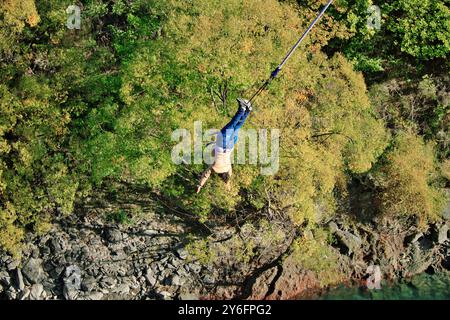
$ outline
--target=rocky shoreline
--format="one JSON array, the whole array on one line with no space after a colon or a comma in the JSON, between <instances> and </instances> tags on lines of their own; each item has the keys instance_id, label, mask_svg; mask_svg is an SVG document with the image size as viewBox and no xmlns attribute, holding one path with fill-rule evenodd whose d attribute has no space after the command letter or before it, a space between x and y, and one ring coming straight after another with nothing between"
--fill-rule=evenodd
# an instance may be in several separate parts
<instances>
[{"instance_id":1,"label":"rocky shoreline","mask_svg":"<svg viewBox=\"0 0 450 320\"><path fill-rule=\"evenodd\" d=\"M252 264L232 264L225 253L218 264L206 264L192 258L185 246L193 222L185 217L168 216L142 203L140 209L144 215L151 215L151 219L144 219L130 226L105 221L105 211L113 207L106 202L79 206L76 214L56 219L51 231L41 236L29 235L20 261L5 253L0 254L0 299L40 300L45 299L89 300L136 299L293 299L310 298L320 292L320 281L314 273L304 269L288 252L289 244L272 247L265 256ZM327 224L337 240L334 250L339 253L339 265L347 281L365 281L369 265L379 265L385 278L391 279L411 276L419 273L449 270L450 264L450 253L449 240L450 214L448 206L443 216L448 220L439 224L431 226L429 232L423 233L401 229L401 225L388 220L378 222L376 227L334 220ZM233 230L217 230L220 239L217 243L233 241L236 236ZM130 198L128 203L122 203L123 208L133 211L135 199Z\"/></svg>"}]
</instances>

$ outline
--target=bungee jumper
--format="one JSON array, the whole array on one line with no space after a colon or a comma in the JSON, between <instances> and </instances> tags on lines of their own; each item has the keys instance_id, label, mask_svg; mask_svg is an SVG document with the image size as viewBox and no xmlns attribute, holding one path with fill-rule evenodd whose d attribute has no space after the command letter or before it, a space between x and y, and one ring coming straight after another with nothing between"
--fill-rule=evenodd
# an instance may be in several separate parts
<instances>
[{"instance_id":1,"label":"bungee jumper","mask_svg":"<svg viewBox=\"0 0 450 320\"><path fill-rule=\"evenodd\" d=\"M249 101L241 98L237 98L238 104L238 110L229 123L217 134L216 143L214 150L214 163L203 172L197 186L197 193L199 193L213 171L218 174L225 183L227 190L230 190L231 184L232 167L231 164L231 157L235 145L238 139L238 132L251 112L252 108L252 102L258 97L260 93L266 89L273 79L277 77L278 74L286 63L314 26L320 19L334 0L329 0L319 14L310 25L291 49L282 61L272 72L270 76L251 97Z\"/></svg>"},{"instance_id":2,"label":"bungee jumper","mask_svg":"<svg viewBox=\"0 0 450 320\"><path fill-rule=\"evenodd\" d=\"M213 171L218 174L225 183L227 190L230 190L231 184L232 167L231 164L231 157L234 147L238 140L238 131L244 124L252 109L250 101L238 98L238 110L229 123L223 127L217 135L216 142L214 149L214 163L207 169L203 173L197 187L197 193L199 193L201 189L209 178L212 172Z\"/></svg>"}]
</instances>

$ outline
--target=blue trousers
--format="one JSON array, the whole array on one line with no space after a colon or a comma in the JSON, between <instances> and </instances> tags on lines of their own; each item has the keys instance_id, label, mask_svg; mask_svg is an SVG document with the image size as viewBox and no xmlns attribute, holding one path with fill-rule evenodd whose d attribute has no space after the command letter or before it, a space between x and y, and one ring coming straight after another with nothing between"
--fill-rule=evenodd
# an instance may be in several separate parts
<instances>
[{"instance_id":1,"label":"blue trousers","mask_svg":"<svg viewBox=\"0 0 450 320\"><path fill-rule=\"evenodd\" d=\"M232 149L236 143L238 139L238 132L240 128L244 125L245 121L250 113L250 110L245 110L240 107L236 113L228 124L224 126L218 135L217 140L217 145L225 149Z\"/></svg>"}]
</instances>

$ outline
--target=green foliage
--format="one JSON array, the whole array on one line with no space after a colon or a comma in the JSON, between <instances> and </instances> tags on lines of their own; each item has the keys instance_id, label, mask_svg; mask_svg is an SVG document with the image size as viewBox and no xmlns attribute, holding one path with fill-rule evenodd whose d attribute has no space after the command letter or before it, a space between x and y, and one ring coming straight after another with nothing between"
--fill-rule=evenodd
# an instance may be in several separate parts
<instances>
[{"instance_id":1,"label":"green foliage","mask_svg":"<svg viewBox=\"0 0 450 320\"><path fill-rule=\"evenodd\" d=\"M311 232L310 236L305 236L309 233L306 232L304 236L296 240L293 245L293 251L292 255L300 264L303 267L307 270L310 270L314 272L319 280L322 286L325 286L335 284L342 280L343 276L339 269L337 262L337 257L338 253L330 246L327 233L321 229L316 229L313 235Z\"/></svg>"},{"instance_id":2,"label":"green foliage","mask_svg":"<svg viewBox=\"0 0 450 320\"><path fill-rule=\"evenodd\" d=\"M4 18L1 23L7 24L2 27L2 32L10 34L12 38L5 38L8 43L0 46L1 57L0 62L0 126L1 184L0 201L1 205L0 244L10 251L18 252L19 245L25 230L41 233L49 229L53 214L71 214L77 193L84 194L90 189L83 165L78 165L82 159L77 157L78 131L76 127L77 122L90 105L104 99L96 94L104 89L101 69L111 62L111 55L103 48L96 48L93 36L80 34L78 38L65 27L67 1L54 1L52 5L41 3L37 5L38 15L31 19L29 15L37 15L36 8L33 1L4 1L0 6ZM19 19L13 22L13 18Z\"/></svg>"},{"instance_id":3,"label":"green foliage","mask_svg":"<svg viewBox=\"0 0 450 320\"><path fill-rule=\"evenodd\" d=\"M176 192L176 202L190 212L194 212L204 219L211 213L218 210L228 212L248 201L260 209L270 199L299 225L306 220L316 220L315 202L325 202L330 209L334 206L332 194L337 179L341 177L344 169L357 173L369 170L386 145L387 137L382 123L373 116L362 76L355 73L350 65L340 54L328 60L324 54L314 51L315 47L326 44L328 38L319 26L306 45L305 51L311 50L315 52L312 57L299 53L280 78L260 100L257 111L253 116L255 127L282 128L282 149L290 151L281 154L281 168L277 176L264 179L264 184L258 184L259 173L256 167L236 167L232 192L225 192L219 179L213 178L198 197L191 192ZM217 90L220 84L227 83L230 94L227 101L233 101L239 92L249 89L256 79L263 79L297 38L304 23L289 6L271 0L262 6L259 2L245 3L230 0L226 2L196 2L168 1L164 9L171 12L163 26L164 35L151 42L142 43L126 66L121 89L123 99L132 111L140 105L149 105L160 118L159 122L168 127L192 128L193 120L203 120L203 127L218 128L228 120L211 106L211 90ZM180 179L165 179L175 168L166 169L153 167L152 173L164 172L161 179L167 193L172 196L180 183ZM333 132L327 139L313 139L314 134ZM178 168L180 176L186 174L182 168Z\"/></svg>"},{"instance_id":4,"label":"green foliage","mask_svg":"<svg viewBox=\"0 0 450 320\"><path fill-rule=\"evenodd\" d=\"M0 209L0 246L4 249L16 256L20 255L21 242L24 236L24 230L16 226L16 221L17 217L14 208L10 203L4 204L4 208Z\"/></svg>"},{"instance_id":5,"label":"green foliage","mask_svg":"<svg viewBox=\"0 0 450 320\"><path fill-rule=\"evenodd\" d=\"M329 49L342 51L350 59L354 62L357 69L365 72L370 75L376 75L385 70L392 74L394 69L401 73L405 73L409 68L411 72L417 72L418 68L423 69L427 62L434 59L447 59L450 51L450 10L446 0L398 0L386 2L367 0L345 0L336 2L337 9L331 11L336 20L344 24L352 36L336 38L331 41ZM381 10L381 24L379 29L369 27L368 22L372 20L372 13L369 9L371 5L378 5Z\"/></svg>"},{"instance_id":6,"label":"green foliage","mask_svg":"<svg viewBox=\"0 0 450 320\"><path fill-rule=\"evenodd\" d=\"M427 140L436 142L437 146L438 160L448 159L449 151L450 105L448 97L449 77L443 77L426 75L414 81L408 80L394 79L372 85L369 92L372 103L380 115L385 121L388 127L394 130L408 130L412 128Z\"/></svg>"},{"instance_id":7,"label":"green foliage","mask_svg":"<svg viewBox=\"0 0 450 320\"><path fill-rule=\"evenodd\" d=\"M399 40L401 50L417 58L426 60L436 58L446 57L450 51L450 9L447 1L425 0L399 0L384 5L383 8L385 15L390 18L387 23L386 29L395 34Z\"/></svg>"},{"instance_id":8,"label":"green foliage","mask_svg":"<svg viewBox=\"0 0 450 320\"><path fill-rule=\"evenodd\" d=\"M34 27L40 22L40 17L36 9L35 0L3 0L0 4L0 53L8 55L12 53L11 47L15 46L18 39L26 26Z\"/></svg>"},{"instance_id":9,"label":"green foliage","mask_svg":"<svg viewBox=\"0 0 450 320\"><path fill-rule=\"evenodd\" d=\"M419 226L424 227L426 223L435 221L439 219L446 200L444 193L436 187L435 183L438 176L437 167L433 154L433 146L429 144L424 143L421 138L409 132L399 132L394 138L392 147L385 156L385 164L376 171L375 178L377 184L382 190L380 194L380 200L381 212L386 215L415 216L418 220Z\"/></svg>"},{"instance_id":10,"label":"green foliage","mask_svg":"<svg viewBox=\"0 0 450 320\"><path fill-rule=\"evenodd\" d=\"M203 265L207 265L213 262L216 256L216 252L212 248L210 242L206 239L194 240L196 239L191 238L189 244L185 248L189 254L188 261L197 261Z\"/></svg>"},{"instance_id":11,"label":"green foliage","mask_svg":"<svg viewBox=\"0 0 450 320\"><path fill-rule=\"evenodd\" d=\"M132 221L131 220L128 214L125 210L121 209L120 210L109 213L106 217L106 220L109 221L119 224L128 224Z\"/></svg>"},{"instance_id":12,"label":"green foliage","mask_svg":"<svg viewBox=\"0 0 450 320\"><path fill-rule=\"evenodd\" d=\"M399 134L384 163L378 162L390 140L390 135L377 115L388 109L383 119L397 129L411 127L405 116L407 108L396 108L388 91L385 99L376 100L374 87L369 101L363 75L353 70L353 62L359 70L375 72L383 69L391 56L392 44L401 40L403 52L423 60L447 56L448 46L437 34L447 32L445 24L414 36L417 27L407 27L412 15L419 12L421 19L428 20L427 12L438 12L438 21L447 17L445 7L426 2L417 8L406 7L404 0L384 6L393 13L393 20L386 20L381 33L361 28L365 23L368 1L341 2L323 18L279 77L261 96L247 126L251 128L276 128L281 130L280 170L273 176L261 176L258 165L235 165L231 191L226 191L221 180L214 175L199 195L194 192L203 165L175 165L171 160L172 131L180 128L193 129L193 122L201 120L204 128L220 128L228 121L238 96L247 97L255 88L255 82L266 78L316 14L323 1L302 1L308 8L274 0L192 0L83 1L82 30L67 30L65 9L72 1L3 1L0 5L0 235L0 247L19 255L25 231L44 233L55 216L73 213L75 201L101 185L119 183L143 184L181 211L194 215L202 222L218 226L241 218L239 235L219 244L215 240L191 238L187 248L193 258L205 264L213 263L219 254L232 252L235 262L249 264L266 254L274 246L284 247L286 226L313 230L313 237L298 238L295 243L295 258L304 268L313 270L325 285L339 280L335 253L319 226L336 214L339 205L335 195L345 193L348 177L374 171L381 187L384 213L414 215L426 220L436 219L441 197L431 182L435 169L431 147L412 134ZM432 138L444 131L448 110L441 84L432 77L425 77L415 86L422 102L434 103L428 132ZM146 212L132 209L114 208L106 218L113 223L132 224L152 217ZM393 35L380 58L373 53L388 31ZM340 46L333 39L345 39L341 52L325 55ZM226 88L225 100L219 102L215 96ZM420 199L421 205L405 207L413 199ZM442 175L448 174L448 165L441 168ZM402 202L392 200L398 193ZM270 214L271 221L261 217ZM381 85L377 92L386 92Z\"/></svg>"},{"instance_id":13,"label":"green foliage","mask_svg":"<svg viewBox=\"0 0 450 320\"><path fill-rule=\"evenodd\" d=\"M262 178L257 166L236 166L232 191L226 193L220 180L214 176L199 196L194 194L195 180L203 168L197 164L192 171L173 164L170 156L172 131L177 128L192 128L193 121L202 120L204 127L221 127L233 110L227 107L220 113L211 104L211 93L226 83L231 101L253 86L255 79L263 79L291 46L315 12L315 5L305 11L293 10L292 6L274 0L262 2L220 1L155 1L116 2L110 6L96 0L84 3L82 30L68 30L65 26L67 1L56 1L37 4L38 19L28 25L19 23L9 26L16 36L11 46L3 46L17 57L0 61L1 96L0 149L2 153L1 182L4 219L2 230L45 230L54 213L69 214L77 197L88 193L92 185L98 186L106 179L144 184L161 192L177 205L206 221L215 213L232 213L239 208L262 210L270 203L275 209L283 212L299 225L306 221L319 221L332 212L335 205L333 193L338 181L345 179L345 172L358 173L368 171L386 145L387 136L380 121L373 116L362 76L353 71L350 64L339 54L330 59L318 50L334 36L346 36L340 24L331 33L325 25L335 23L329 16L311 35L280 78L261 99L250 126L282 129L282 150L280 172L275 176ZM13 10L11 6L2 6L3 14ZM333 134L319 138L315 136L328 132ZM15 210L6 210L6 203ZM114 220L123 221L121 214Z\"/></svg>"}]
</instances>

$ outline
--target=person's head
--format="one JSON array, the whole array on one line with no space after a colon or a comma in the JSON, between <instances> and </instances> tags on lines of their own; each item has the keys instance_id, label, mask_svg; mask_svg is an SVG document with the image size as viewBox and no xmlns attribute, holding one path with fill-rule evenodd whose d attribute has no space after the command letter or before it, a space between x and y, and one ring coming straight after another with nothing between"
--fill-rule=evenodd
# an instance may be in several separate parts
<instances>
[{"instance_id":1,"label":"person's head","mask_svg":"<svg viewBox=\"0 0 450 320\"><path fill-rule=\"evenodd\" d=\"M223 183L227 183L229 182L231 177L229 173L230 172L226 172L224 173L220 173L218 174L220 178L225 182Z\"/></svg>"}]
</instances>

